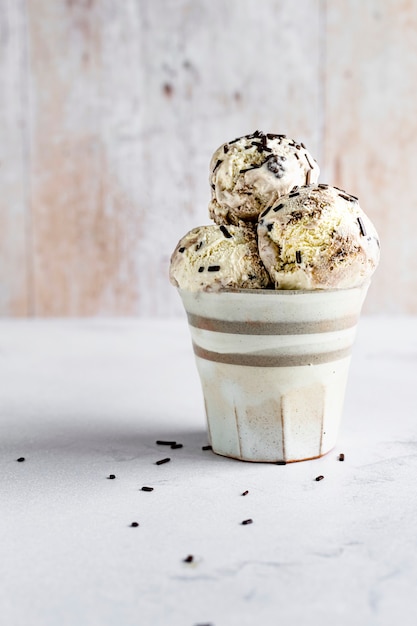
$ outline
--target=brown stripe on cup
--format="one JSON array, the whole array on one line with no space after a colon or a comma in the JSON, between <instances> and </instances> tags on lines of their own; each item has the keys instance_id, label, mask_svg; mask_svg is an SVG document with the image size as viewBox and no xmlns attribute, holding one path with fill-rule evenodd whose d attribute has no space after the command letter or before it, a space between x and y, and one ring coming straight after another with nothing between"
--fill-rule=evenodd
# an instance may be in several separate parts
<instances>
[{"instance_id":1,"label":"brown stripe on cup","mask_svg":"<svg viewBox=\"0 0 417 626\"><path fill-rule=\"evenodd\" d=\"M192 327L213 332L234 334L255 335L294 335L324 333L348 329L353 327L357 324L358 318L356 315L346 316L335 319L317 321L299 322L267 322L245 321L233 321L210 318L188 313L188 322Z\"/></svg>"},{"instance_id":2,"label":"brown stripe on cup","mask_svg":"<svg viewBox=\"0 0 417 626\"><path fill-rule=\"evenodd\" d=\"M284 354L266 355L239 353L221 353L204 349L193 342L193 349L196 356L203 359L225 364L258 367L290 367L312 365L322 364L346 358L351 355L351 346L341 349L327 352L311 354L312 353L298 354Z\"/></svg>"}]
</instances>

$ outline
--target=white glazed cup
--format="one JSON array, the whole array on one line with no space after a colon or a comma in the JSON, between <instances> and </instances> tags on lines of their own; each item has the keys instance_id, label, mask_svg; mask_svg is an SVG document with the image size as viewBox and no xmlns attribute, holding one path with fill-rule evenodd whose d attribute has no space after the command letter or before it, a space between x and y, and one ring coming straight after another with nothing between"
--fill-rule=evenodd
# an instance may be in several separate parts
<instances>
[{"instance_id":1,"label":"white glazed cup","mask_svg":"<svg viewBox=\"0 0 417 626\"><path fill-rule=\"evenodd\" d=\"M323 456L335 446L342 413L352 345L360 312L369 284L344 290L314 291L244 290L213 292L190 292L178 290L187 313L194 351L203 391L210 441L214 452L228 457L255 462L286 462L306 460Z\"/></svg>"}]
</instances>

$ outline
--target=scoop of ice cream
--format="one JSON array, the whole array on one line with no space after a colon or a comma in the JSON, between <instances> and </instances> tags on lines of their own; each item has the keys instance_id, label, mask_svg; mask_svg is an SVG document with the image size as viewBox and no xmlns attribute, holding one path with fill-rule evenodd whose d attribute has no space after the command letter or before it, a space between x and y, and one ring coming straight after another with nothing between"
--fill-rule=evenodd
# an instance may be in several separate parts
<instances>
[{"instance_id":1,"label":"scoop of ice cream","mask_svg":"<svg viewBox=\"0 0 417 626\"><path fill-rule=\"evenodd\" d=\"M273 204L284 194L288 193L294 186L317 182L320 171L316 162L303 144L288 138L284 135L267 134L257 131L252 134L241 137L220 146L213 155L210 166L210 181L212 192L212 197L209 207L209 215L216 223L223 224L231 223L236 224L242 221L256 222L260 213L265 207Z\"/></svg>"},{"instance_id":2,"label":"scoop of ice cream","mask_svg":"<svg viewBox=\"0 0 417 626\"><path fill-rule=\"evenodd\" d=\"M377 233L372 223L359 206L357 198L337 188L322 184L304 186L281 198L275 206L266 208L261 214L258 226L258 240L260 256L277 289L319 289L348 288L359 286L372 275L379 261L379 242Z\"/></svg>"},{"instance_id":3,"label":"scoop of ice cream","mask_svg":"<svg viewBox=\"0 0 417 626\"><path fill-rule=\"evenodd\" d=\"M170 272L170 279L172 284L184 290L191 291L214 291L226 288L244 288L257 289L267 287L270 283L270 279L260 259L258 251L256 230L254 226L218 225L213 224L192 229L180 240L171 257Z\"/></svg>"}]
</instances>

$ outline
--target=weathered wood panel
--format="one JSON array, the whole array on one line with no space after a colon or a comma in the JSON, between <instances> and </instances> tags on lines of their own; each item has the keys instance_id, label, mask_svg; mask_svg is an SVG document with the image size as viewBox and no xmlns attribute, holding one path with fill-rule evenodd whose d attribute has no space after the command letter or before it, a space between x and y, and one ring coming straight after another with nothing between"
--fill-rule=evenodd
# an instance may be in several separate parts
<instances>
[{"instance_id":1,"label":"weathered wood panel","mask_svg":"<svg viewBox=\"0 0 417 626\"><path fill-rule=\"evenodd\" d=\"M144 208L135 194L134 171L141 166L137 146L132 147L129 140L140 116L138 96L141 59L138 50L137 22L132 2L116 3L85 0L52 3L48 0L36 0L28 3L29 31L31 50L33 123L32 128L32 203L34 242L34 300L36 315L59 315L130 314L136 312L139 299L135 258L141 215Z\"/></svg>"},{"instance_id":2,"label":"weathered wood panel","mask_svg":"<svg viewBox=\"0 0 417 626\"><path fill-rule=\"evenodd\" d=\"M417 313L417 291L416 287L417 265L417 197L414 191L417 166L416 136L417 132L417 5L412 1L351 0L347 2L327 3L326 52L325 142L324 159L327 179L359 196L361 204L376 225L381 237L381 264L375 275L365 308L366 312Z\"/></svg>"},{"instance_id":3,"label":"weathered wood panel","mask_svg":"<svg viewBox=\"0 0 417 626\"><path fill-rule=\"evenodd\" d=\"M30 223L28 209L28 157L29 147L27 130L28 126L28 110L26 26L25 2L21 0L2 3L0 7L0 189L0 315L23 316L31 312L30 295L30 257Z\"/></svg>"}]
</instances>

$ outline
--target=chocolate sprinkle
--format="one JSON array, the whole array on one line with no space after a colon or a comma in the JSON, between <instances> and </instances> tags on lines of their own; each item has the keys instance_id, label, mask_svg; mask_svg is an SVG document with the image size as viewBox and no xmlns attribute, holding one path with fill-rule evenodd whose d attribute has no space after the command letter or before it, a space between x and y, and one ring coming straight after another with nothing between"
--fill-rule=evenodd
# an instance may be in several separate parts
<instances>
[{"instance_id":1,"label":"chocolate sprinkle","mask_svg":"<svg viewBox=\"0 0 417 626\"><path fill-rule=\"evenodd\" d=\"M298 249L296 252L296 262L300 264L302 262L301 253Z\"/></svg>"},{"instance_id":2,"label":"chocolate sprinkle","mask_svg":"<svg viewBox=\"0 0 417 626\"><path fill-rule=\"evenodd\" d=\"M137 522L132 522L130 526L133 527L138 527L139 525L139 523Z\"/></svg>"},{"instance_id":3,"label":"chocolate sprinkle","mask_svg":"<svg viewBox=\"0 0 417 626\"><path fill-rule=\"evenodd\" d=\"M249 519L244 520L240 523L243 525L248 525L253 523L253 521L250 517Z\"/></svg>"},{"instance_id":4,"label":"chocolate sprinkle","mask_svg":"<svg viewBox=\"0 0 417 626\"><path fill-rule=\"evenodd\" d=\"M354 199L354 198L350 196L343 193L338 193L338 197L339 196L344 199L348 201L353 201Z\"/></svg>"},{"instance_id":5,"label":"chocolate sprinkle","mask_svg":"<svg viewBox=\"0 0 417 626\"><path fill-rule=\"evenodd\" d=\"M224 145L224 153L227 154L229 150L229 146L227 145L228 144Z\"/></svg>"},{"instance_id":6,"label":"chocolate sprinkle","mask_svg":"<svg viewBox=\"0 0 417 626\"><path fill-rule=\"evenodd\" d=\"M295 158L298 160L299 160L299 155L296 153L294 153Z\"/></svg>"},{"instance_id":7,"label":"chocolate sprinkle","mask_svg":"<svg viewBox=\"0 0 417 626\"><path fill-rule=\"evenodd\" d=\"M188 555L187 557L182 560L186 563L191 563L195 560L194 559L193 555Z\"/></svg>"},{"instance_id":8,"label":"chocolate sprinkle","mask_svg":"<svg viewBox=\"0 0 417 626\"><path fill-rule=\"evenodd\" d=\"M117 477L113 474L111 474L106 478L110 479L114 479Z\"/></svg>"},{"instance_id":9,"label":"chocolate sprinkle","mask_svg":"<svg viewBox=\"0 0 417 626\"><path fill-rule=\"evenodd\" d=\"M155 463L156 465L160 465L170 462L171 459L169 458L165 458L160 460Z\"/></svg>"},{"instance_id":10,"label":"chocolate sprinkle","mask_svg":"<svg viewBox=\"0 0 417 626\"><path fill-rule=\"evenodd\" d=\"M240 495L244 496L248 495L249 491L247 490L246 490Z\"/></svg>"},{"instance_id":11,"label":"chocolate sprinkle","mask_svg":"<svg viewBox=\"0 0 417 626\"><path fill-rule=\"evenodd\" d=\"M183 448L183 444L177 443L172 445L171 444L171 449L178 449Z\"/></svg>"},{"instance_id":12,"label":"chocolate sprinkle","mask_svg":"<svg viewBox=\"0 0 417 626\"><path fill-rule=\"evenodd\" d=\"M357 220L359 225L360 231L362 236L366 236L366 231L365 226L361 217L357 217Z\"/></svg>"},{"instance_id":13,"label":"chocolate sprinkle","mask_svg":"<svg viewBox=\"0 0 417 626\"><path fill-rule=\"evenodd\" d=\"M204 271L204 267L202 266L201 265L198 269L199 274L200 273Z\"/></svg>"},{"instance_id":14,"label":"chocolate sprinkle","mask_svg":"<svg viewBox=\"0 0 417 626\"><path fill-rule=\"evenodd\" d=\"M220 270L220 266L218 265L214 265L210 266L206 269L210 272L216 272Z\"/></svg>"},{"instance_id":15,"label":"chocolate sprinkle","mask_svg":"<svg viewBox=\"0 0 417 626\"><path fill-rule=\"evenodd\" d=\"M151 492L155 489L153 487L145 486L144 485L141 489L142 491L147 492Z\"/></svg>"},{"instance_id":16,"label":"chocolate sprinkle","mask_svg":"<svg viewBox=\"0 0 417 626\"><path fill-rule=\"evenodd\" d=\"M225 226L223 225L221 225L220 228L221 231L226 238L232 238L232 236Z\"/></svg>"},{"instance_id":17,"label":"chocolate sprinkle","mask_svg":"<svg viewBox=\"0 0 417 626\"><path fill-rule=\"evenodd\" d=\"M304 144L304 143L301 142L301 146L303 149L307 149L306 148Z\"/></svg>"},{"instance_id":18,"label":"chocolate sprinkle","mask_svg":"<svg viewBox=\"0 0 417 626\"><path fill-rule=\"evenodd\" d=\"M180 247L179 250L180 253L183 253L185 251L185 247Z\"/></svg>"},{"instance_id":19,"label":"chocolate sprinkle","mask_svg":"<svg viewBox=\"0 0 417 626\"><path fill-rule=\"evenodd\" d=\"M324 479L324 476L322 475L320 475L316 477L315 480L316 481L320 481Z\"/></svg>"},{"instance_id":20,"label":"chocolate sprinkle","mask_svg":"<svg viewBox=\"0 0 417 626\"><path fill-rule=\"evenodd\" d=\"M310 161L308 157L307 153L304 153L304 155L311 170L312 168L313 170L313 166Z\"/></svg>"},{"instance_id":21,"label":"chocolate sprinkle","mask_svg":"<svg viewBox=\"0 0 417 626\"><path fill-rule=\"evenodd\" d=\"M242 169L238 172L240 173L244 173L251 170L260 168L263 164L263 163L259 164L253 165L251 167L244 169Z\"/></svg>"},{"instance_id":22,"label":"chocolate sprinkle","mask_svg":"<svg viewBox=\"0 0 417 626\"><path fill-rule=\"evenodd\" d=\"M220 158L216 163L213 169L213 174L216 170L220 165L223 162Z\"/></svg>"},{"instance_id":23,"label":"chocolate sprinkle","mask_svg":"<svg viewBox=\"0 0 417 626\"><path fill-rule=\"evenodd\" d=\"M285 460L279 460L281 461L277 461L276 464L277 465L283 466L287 464Z\"/></svg>"},{"instance_id":24,"label":"chocolate sprinkle","mask_svg":"<svg viewBox=\"0 0 417 626\"><path fill-rule=\"evenodd\" d=\"M282 204L280 204L273 208L273 211L276 212L284 207L284 204L280 203Z\"/></svg>"},{"instance_id":25,"label":"chocolate sprinkle","mask_svg":"<svg viewBox=\"0 0 417 626\"><path fill-rule=\"evenodd\" d=\"M288 197L292 198L300 195L299 192L293 192L295 193L290 193Z\"/></svg>"},{"instance_id":26,"label":"chocolate sprinkle","mask_svg":"<svg viewBox=\"0 0 417 626\"><path fill-rule=\"evenodd\" d=\"M318 187L322 189L326 189L330 186L327 184L320 183L319 185L318 183Z\"/></svg>"},{"instance_id":27,"label":"chocolate sprinkle","mask_svg":"<svg viewBox=\"0 0 417 626\"><path fill-rule=\"evenodd\" d=\"M338 459L339 461L343 462L345 460L345 456L344 453L340 453Z\"/></svg>"},{"instance_id":28,"label":"chocolate sprinkle","mask_svg":"<svg viewBox=\"0 0 417 626\"><path fill-rule=\"evenodd\" d=\"M270 211L272 207L270 206L268 207L261 213L259 217L262 218L266 216L269 211Z\"/></svg>"},{"instance_id":29,"label":"chocolate sprinkle","mask_svg":"<svg viewBox=\"0 0 417 626\"><path fill-rule=\"evenodd\" d=\"M165 445L169 446L173 445L177 443L176 441L158 440L156 442L157 445Z\"/></svg>"},{"instance_id":30,"label":"chocolate sprinkle","mask_svg":"<svg viewBox=\"0 0 417 626\"><path fill-rule=\"evenodd\" d=\"M273 223L269 223L267 226L268 233L269 231L270 233L273 228Z\"/></svg>"},{"instance_id":31,"label":"chocolate sprinkle","mask_svg":"<svg viewBox=\"0 0 417 626\"><path fill-rule=\"evenodd\" d=\"M202 449L203 451L212 450L212 446L210 445L206 445L202 447Z\"/></svg>"},{"instance_id":32,"label":"chocolate sprinkle","mask_svg":"<svg viewBox=\"0 0 417 626\"><path fill-rule=\"evenodd\" d=\"M23 462L25 461L25 457L19 457L17 460L18 463Z\"/></svg>"}]
</instances>

